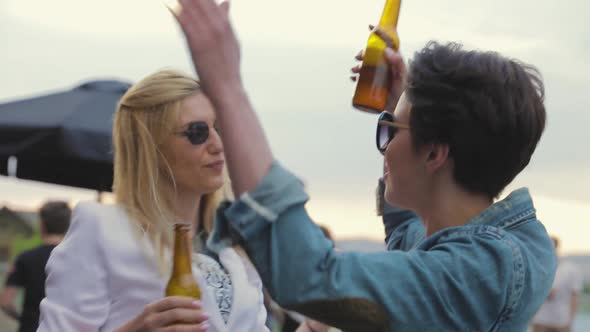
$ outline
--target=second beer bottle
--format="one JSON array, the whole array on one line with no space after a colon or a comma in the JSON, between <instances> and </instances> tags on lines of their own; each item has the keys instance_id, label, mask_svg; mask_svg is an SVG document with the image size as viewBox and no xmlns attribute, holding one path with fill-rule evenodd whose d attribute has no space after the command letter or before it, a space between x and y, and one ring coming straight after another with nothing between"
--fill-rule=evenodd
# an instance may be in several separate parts
<instances>
[{"instance_id":1,"label":"second beer bottle","mask_svg":"<svg viewBox=\"0 0 590 332\"><path fill-rule=\"evenodd\" d=\"M391 87L391 76L389 71L389 67L384 58L384 51L387 45L376 33L372 32L369 37L365 51L362 66L357 81L356 90L353 99L353 106L360 110L373 113L380 113L385 109L389 92ZM397 32L397 24L400 10L401 0L387 0L378 26L380 30L386 33L394 42L395 51L399 49L399 38Z\"/></svg>"},{"instance_id":2,"label":"second beer bottle","mask_svg":"<svg viewBox=\"0 0 590 332\"><path fill-rule=\"evenodd\" d=\"M190 225L182 224L176 224L174 227L174 249L172 274L167 285L165 293L166 296L185 296L197 299L201 299L201 291L192 274L192 268L190 232Z\"/></svg>"}]
</instances>

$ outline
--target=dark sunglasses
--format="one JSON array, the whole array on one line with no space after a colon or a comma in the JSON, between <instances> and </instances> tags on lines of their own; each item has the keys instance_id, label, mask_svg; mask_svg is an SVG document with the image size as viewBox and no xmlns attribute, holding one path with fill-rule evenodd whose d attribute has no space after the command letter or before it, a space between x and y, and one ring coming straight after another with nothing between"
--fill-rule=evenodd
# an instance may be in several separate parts
<instances>
[{"instance_id":1,"label":"dark sunglasses","mask_svg":"<svg viewBox=\"0 0 590 332\"><path fill-rule=\"evenodd\" d=\"M390 113L386 112L382 112L378 118L376 133L376 142L377 148L383 155L390 141L392 140L399 129L410 129L410 125L403 124L396 122L394 116Z\"/></svg>"},{"instance_id":2,"label":"dark sunglasses","mask_svg":"<svg viewBox=\"0 0 590 332\"><path fill-rule=\"evenodd\" d=\"M174 133L183 136L187 138L192 145L198 145L202 144L206 142L209 136L209 126L206 122L202 121L194 121L196 122L191 122L186 125L186 129L182 131Z\"/></svg>"}]
</instances>

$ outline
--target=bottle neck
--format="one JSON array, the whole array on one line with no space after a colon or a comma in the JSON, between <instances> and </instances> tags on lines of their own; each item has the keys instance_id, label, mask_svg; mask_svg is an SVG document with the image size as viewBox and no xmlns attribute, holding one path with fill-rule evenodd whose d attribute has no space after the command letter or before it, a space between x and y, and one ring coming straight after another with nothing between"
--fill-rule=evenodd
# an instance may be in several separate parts
<instances>
[{"instance_id":1,"label":"bottle neck","mask_svg":"<svg viewBox=\"0 0 590 332\"><path fill-rule=\"evenodd\" d=\"M385 6L380 20L379 27L391 27L395 28L397 25L399 14L401 4L401 0L386 0Z\"/></svg>"},{"instance_id":2,"label":"bottle neck","mask_svg":"<svg viewBox=\"0 0 590 332\"><path fill-rule=\"evenodd\" d=\"M174 247L173 268L173 275L192 274L192 265L191 260L192 244L190 240L190 227L183 225L175 225L174 233L175 233Z\"/></svg>"}]
</instances>

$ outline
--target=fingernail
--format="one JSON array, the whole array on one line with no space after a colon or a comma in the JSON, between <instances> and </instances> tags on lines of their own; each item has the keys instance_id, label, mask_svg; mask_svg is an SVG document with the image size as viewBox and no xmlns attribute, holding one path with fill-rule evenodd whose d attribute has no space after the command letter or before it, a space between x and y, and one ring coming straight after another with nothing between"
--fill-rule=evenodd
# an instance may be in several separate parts
<instances>
[{"instance_id":1,"label":"fingernail","mask_svg":"<svg viewBox=\"0 0 590 332\"><path fill-rule=\"evenodd\" d=\"M209 325L208 323L206 323L202 324L202 326L201 331L205 331L204 332L208 331Z\"/></svg>"},{"instance_id":2,"label":"fingernail","mask_svg":"<svg viewBox=\"0 0 590 332\"><path fill-rule=\"evenodd\" d=\"M200 307L202 306L202 302L198 300L194 301L192 303L193 306Z\"/></svg>"},{"instance_id":3,"label":"fingernail","mask_svg":"<svg viewBox=\"0 0 590 332\"><path fill-rule=\"evenodd\" d=\"M393 56L395 53L392 48L388 47L384 50L385 55L391 57L389 56Z\"/></svg>"}]
</instances>

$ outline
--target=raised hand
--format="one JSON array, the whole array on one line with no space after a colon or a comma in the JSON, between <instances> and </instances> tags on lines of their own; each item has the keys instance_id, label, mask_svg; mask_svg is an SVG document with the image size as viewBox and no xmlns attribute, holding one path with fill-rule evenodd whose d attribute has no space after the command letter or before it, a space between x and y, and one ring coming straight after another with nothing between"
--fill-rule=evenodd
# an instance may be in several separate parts
<instances>
[{"instance_id":1,"label":"raised hand","mask_svg":"<svg viewBox=\"0 0 590 332\"><path fill-rule=\"evenodd\" d=\"M386 110L393 112L398 101L405 88L407 72L403 58L398 52L394 50L394 44L392 39L384 32L377 27L369 24L369 29L376 34L386 43L387 47L384 53L385 58L390 67L392 82L392 86L388 96ZM352 81L356 81L362 65L357 65L350 69L352 73L351 78ZM361 51L354 57L358 61L363 61L363 51Z\"/></svg>"},{"instance_id":2,"label":"raised hand","mask_svg":"<svg viewBox=\"0 0 590 332\"><path fill-rule=\"evenodd\" d=\"M178 11L173 12L185 35L195 68L204 90L210 99L215 103L216 98L222 98L222 91L229 86L241 86L240 65L240 48L229 19L229 2L225 1L218 5L212 0L179 0L181 6Z\"/></svg>"}]
</instances>

